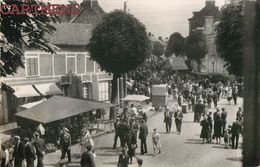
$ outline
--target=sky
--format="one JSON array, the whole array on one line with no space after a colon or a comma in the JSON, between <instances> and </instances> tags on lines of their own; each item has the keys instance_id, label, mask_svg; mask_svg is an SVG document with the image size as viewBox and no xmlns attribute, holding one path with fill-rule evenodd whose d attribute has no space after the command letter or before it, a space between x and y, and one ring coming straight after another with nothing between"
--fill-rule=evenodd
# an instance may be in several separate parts
<instances>
[{"instance_id":1,"label":"sky","mask_svg":"<svg viewBox=\"0 0 260 167\"><path fill-rule=\"evenodd\" d=\"M100 5L106 13L117 9L123 9L124 1L127 1L127 8L128 12L132 14L142 22L147 28L147 32L151 32L155 37L162 36L163 38L168 37L175 32L180 32L185 38L188 34L189 28L188 18L192 18L192 12L201 10L205 5L205 0L98 0ZM216 6L220 7L224 5L225 0L216 0ZM67 0L48 0L62 3ZM79 2L83 0L77 0Z\"/></svg>"}]
</instances>

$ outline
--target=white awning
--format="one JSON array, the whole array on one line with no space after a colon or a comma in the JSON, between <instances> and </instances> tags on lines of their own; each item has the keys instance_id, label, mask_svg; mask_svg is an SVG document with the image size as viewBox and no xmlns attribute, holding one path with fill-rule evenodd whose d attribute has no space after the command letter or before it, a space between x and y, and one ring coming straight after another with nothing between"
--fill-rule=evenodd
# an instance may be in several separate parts
<instances>
[{"instance_id":1,"label":"white awning","mask_svg":"<svg viewBox=\"0 0 260 167\"><path fill-rule=\"evenodd\" d=\"M55 83L47 83L45 84L39 84L35 85L36 89L43 95L45 96L50 95L58 95L63 93L58 87Z\"/></svg>"},{"instance_id":2,"label":"white awning","mask_svg":"<svg viewBox=\"0 0 260 167\"><path fill-rule=\"evenodd\" d=\"M127 95L126 97L121 100L124 101L135 101L140 102L145 101L151 98L143 95Z\"/></svg>"},{"instance_id":3,"label":"white awning","mask_svg":"<svg viewBox=\"0 0 260 167\"><path fill-rule=\"evenodd\" d=\"M11 86L14 90L15 91L14 94L17 98L28 97L40 96L39 92L38 94L37 91L31 86L33 85L20 85L18 86Z\"/></svg>"},{"instance_id":4,"label":"white awning","mask_svg":"<svg viewBox=\"0 0 260 167\"><path fill-rule=\"evenodd\" d=\"M47 100L48 99L43 98L45 99L42 99L38 101L24 104L25 105L21 105L18 107L26 108L27 109L37 105Z\"/></svg>"}]
</instances>

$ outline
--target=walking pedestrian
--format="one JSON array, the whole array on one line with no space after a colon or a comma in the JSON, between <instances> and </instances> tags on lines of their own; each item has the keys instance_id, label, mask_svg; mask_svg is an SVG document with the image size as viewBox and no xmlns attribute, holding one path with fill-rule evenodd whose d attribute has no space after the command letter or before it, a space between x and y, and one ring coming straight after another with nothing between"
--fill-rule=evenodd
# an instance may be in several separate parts
<instances>
[{"instance_id":1,"label":"walking pedestrian","mask_svg":"<svg viewBox=\"0 0 260 167\"><path fill-rule=\"evenodd\" d=\"M64 127L62 130L61 135L59 141L61 148L61 152L62 152L60 160L61 158L61 160L65 159L66 153L68 157L68 161L70 164L71 160L71 137L69 133L69 130L68 129Z\"/></svg>"},{"instance_id":2,"label":"walking pedestrian","mask_svg":"<svg viewBox=\"0 0 260 167\"><path fill-rule=\"evenodd\" d=\"M232 88L232 95L234 102L235 106L237 103L237 99L238 89L236 84L234 84Z\"/></svg>"},{"instance_id":3,"label":"walking pedestrian","mask_svg":"<svg viewBox=\"0 0 260 167\"><path fill-rule=\"evenodd\" d=\"M119 135L119 127L120 121L119 123L120 118L117 117L115 120L114 125L114 130L115 132L114 137L114 141L113 148L115 149L117 146L117 142Z\"/></svg>"},{"instance_id":4,"label":"walking pedestrian","mask_svg":"<svg viewBox=\"0 0 260 167\"><path fill-rule=\"evenodd\" d=\"M172 120L172 114L169 110L168 106L164 113L164 121L166 128L166 133L167 133L171 132Z\"/></svg>"},{"instance_id":5,"label":"walking pedestrian","mask_svg":"<svg viewBox=\"0 0 260 167\"><path fill-rule=\"evenodd\" d=\"M203 139L203 143L204 145L206 141L209 142L208 138L209 134L209 123L207 119L207 116L204 116L203 119L200 124L202 127L200 135L200 139L201 137Z\"/></svg>"},{"instance_id":6,"label":"walking pedestrian","mask_svg":"<svg viewBox=\"0 0 260 167\"><path fill-rule=\"evenodd\" d=\"M147 125L146 125L144 120L141 120L141 124L140 129L139 138L141 142L141 155L144 155L144 153L147 153L147 144L146 140L148 135L148 129Z\"/></svg>"},{"instance_id":7,"label":"walking pedestrian","mask_svg":"<svg viewBox=\"0 0 260 167\"><path fill-rule=\"evenodd\" d=\"M207 115L207 119L209 126L208 140L208 142L211 142L212 140L212 134L213 122L211 114L212 116L212 112L209 112L208 117Z\"/></svg>"},{"instance_id":8,"label":"walking pedestrian","mask_svg":"<svg viewBox=\"0 0 260 167\"><path fill-rule=\"evenodd\" d=\"M233 121L232 130L231 128L232 134L232 149L236 149L238 148L239 136L242 131L242 125L239 120L238 117L234 123Z\"/></svg>"},{"instance_id":9,"label":"walking pedestrian","mask_svg":"<svg viewBox=\"0 0 260 167\"><path fill-rule=\"evenodd\" d=\"M216 108L217 107L218 97L219 97L217 92L214 92L213 95L213 99L214 107Z\"/></svg>"},{"instance_id":10,"label":"walking pedestrian","mask_svg":"<svg viewBox=\"0 0 260 167\"><path fill-rule=\"evenodd\" d=\"M217 107L217 109L213 116L214 124L214 136L212 137L216 138L216 143L219 144L221 143L221 137L222 133L221 135L222 125L221 114L219 109Z\"/></svg>"},{"instance_id":11,"label":"walking pedestrian","mask_svg":"<svg viewBox=\"0 0 260 167\"><path fill-rule=\"evenodd\" d=\"M33 146L35 147L37 159L37 167L44 167L43 161L44 155L45 150L46 152L46 147L44 139L40 138L40 134L37 132L34 133L35 141L33 142Z\"/></svg>"},{"instance_id":12,"label":"walking pedestrian","mask_svg":"<svg viewBox=\"0 0 260 167\"><path fill-rule=\"evenodd\" d=\"M86 150L88 145L91 145L92 151L95 157L94 150L94 142L91 135L90 134L89 130L85 129L82 130L82 131L81 142L80 140L81 150L81 154L83 154L83 153L88 150Z\"/></svg>"},{"instance_id":13,"label":"walking pedestrian","mask_svg":"<svg viewBox=\"0 0 260 167\"><path fill-rule=\"evenodd\" d=\"M180 108L178 108L174 115L176 127L178 134L182 133L181 132L181 129L183 116L182 112Z\"/></svg>"},{"instance_id":14,"label":"walking pedestrian","mask_svg":"<svg viewBox=\"0 0 260 167\"><path fill-rule=\"evenodd\" d=\"M95 159L94 155L92 151L93 150L92 145L87 145L86 147L86 151L84 151L81 157L81 162L80 160L81 167L96 167L96 165L94 159Z\"/></svg>"},{"instance_id":15,"label":"walking pedestrian","mask_svg":"<svg viewBox=\"0 0 260 167\"><path fill-rule=\"evenodd\" d=\"M152 140L154 152L154 155L156 155L156 150L158 150L159 155L161 152L161 148L160 135L157 131L157 129L155 128L153 133L152 136Z\"/></svg>"},{"instance_id":16,"label":"walking pedestrian","mask_svg":"<svg viewBox=\"0 0 260 167\"><path fill-rule=\"evenodd\" d=\"M14 163L14 167L22 167L23 162L25 158L24 151L24 147L25 147L23 143L23 142L20 141L20 136L14 136L15 145L13 153Z\"/></svg>"},{"instance_id":17,"label":"walking pedestrian","mask_svg":"<svg viewBox=\"0 0 260 167\"><path fill-rule=\"evenodd\" d=\"M222 108L221 118L222 122L222 136L223 136L226 129L227 117L227 111L226 113L225 108Z\"/></svg>"},{"instance_id":18,"label":"walking pedestrian","mask_svg":"<svg viewBox=\"0 0 260 167\"><path fill-rule=\"evenodd\" d=\"M36 158L36 153L33 147L29 141L30 140L26 137L27 138L24 138L25 147L24 149L24 153L26 161L27 167L34 167L34 161Z\"/></svg>"},{"instance_id":19,"label":"walking pedestrian","mask_svg":"<svg viewBox=\"0 0 260 167\"><path fill-rule=\"evenodd\" d=\"M228 87L227 96L228 103L231 104L232 96L232 91L231 87Z\"/></svg>"}]
</instances>

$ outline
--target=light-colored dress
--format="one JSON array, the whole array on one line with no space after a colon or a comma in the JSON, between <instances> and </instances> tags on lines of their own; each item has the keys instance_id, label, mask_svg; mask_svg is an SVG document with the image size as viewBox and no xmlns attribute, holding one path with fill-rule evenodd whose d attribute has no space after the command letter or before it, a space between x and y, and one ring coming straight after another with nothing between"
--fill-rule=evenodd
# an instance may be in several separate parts
<instances>
[{"instance_id":1,"label":"light-colored dress","mask_svg":"<svg viewBox=\"0 0 260 167\"><path fill-rule=\"evenodd\" d=\"M152 139L153 147L156 148L161 148L160 138L160 134L157 132L152 134Z\"/></svg>"}]
</instances>

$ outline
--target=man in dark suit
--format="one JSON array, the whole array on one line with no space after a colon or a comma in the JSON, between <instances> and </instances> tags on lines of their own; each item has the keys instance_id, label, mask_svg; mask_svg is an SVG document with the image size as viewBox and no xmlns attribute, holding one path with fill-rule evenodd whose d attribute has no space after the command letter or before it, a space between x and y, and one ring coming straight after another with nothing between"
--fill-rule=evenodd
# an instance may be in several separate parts
<instances>
[{"instance_id":1,"label":"man in dark suit","mask_svg":"<svg viewBox=\"0 0 260 167\"><path fill-rule=\"evenodd\" d=\"M94 159L93 151L92 150L92 146L90 145L88 145L86 146L87 150L88 151L86 151L82 154L81 161L80 160L81 167L96 167Z\"/></svg>"},{"instance_id":2,"label":"man in dark suit","mask_svg":"<svg viewBox=\"0 0 260 167\"><path fill-rule=\"evenodd\" d=\"M34 146L36 151L37 161L37 167L41 167L45 166L43 164L44 152L46 151L46 147L45 142L44 140L40 138L40 136L38 132L36 132L34 133L35 141L33 143Z\"/></svg>"},{"instance_id":3,"label":"man in dark suit","mask_svg":"<svg viewBox=\"0 0 260 167\"><path fill-rule=\"evenodd\" d=\"M164 122L166 127L166 131L167 133L171 132L172 120L172 113L169 112L169 108L167 107L165 112L164 113Z\"/></svg>"},{"instance_id":4,"label":"man in dark suit","mask_svg":"<svg viewBox=\"0 0 260 167\"><path fill-rule=\"evenodd\" d=\"M29 141L30 140L26 137L25 139L24 137L25 147L24 152L27 165L27 167L34 167L34 160L36 159L36 155L35 151L33 147Z\"/></svg>"},{"instance_id":5,"label":"man in dark suit","mask_svg":"<svg viewBox=\"0 0 260 167\"><path fill-rule=\"evenodd\" d=\"M65 159L65 155L67 154L68 156L68 161L70 164L71 160L71 135L70 137L69 131L68 129L64 127L62 133L60 137L60 142L62 154L60 159L63 160L61 159Z\"/></svg>"},{"instance_id":6,"label":"man in dark suit","mask_svg":"<svg viewBox=\"0 0 260 167\"><path fill-rule=\"evenodd\" d=\"M237 149L239 140L239 136L242 131L242 125L240 121L239 122L239 118L237 118L235 122L234 121L231 129L232 135L232 149Z\"/></svg>"},{"instance_id":7,"label":"man in dark suit","mask_svg":"<svg viewBox=\"0 0 260 167\"><path fill-rule=\"evenodd\" d=\"M120 134L118 134L120 139L121 147L125 147L126 145L127 140L129 136L130 131L130 127L127 122L127 120L122 120L120 124L118 126L119 130L118 128L118 133Z\"/></svg>"},{"instance_id":8,"label":"man in dark suit","mask_svg":"<svg viewBox=\"0 0 260 167\"><path fill-rule=\"evenodd\" d=\"M24 147L25 147L23 143L20 141L20 137L18 136L14 136L15 145L13 153L14 163L14 167L22 167L22 163L25 158L24 151Z\"/></svg>"},{"instance_id":9,"label":"man in dark suit","mask_svg":"<svg viewBox=\"0 0 260 167\"><path fill-rule=\"evenodd\" d=\"M225 108L222 108L221 118L222 122L222 136L224 136L225 128L226 130L227 116L227 111L226 113Z\"/></svg>"},{"instance_id":10,"label":"man in dark suit","mask_svg":"<svg viewBox=\"0 0 260 167\"><path fill-rule=\"evenodd\" d=\"M141 141L141 155L144 155L144 153L147 153L147 145L146 141L148 133L148 129L147 125L146 125L144 120L141 120L140 132L139 133L139 138Z\"/></svg>"},{"instance_id":11,"label":"man in dark suit","mask_svg":"<svg viewBox=\"0 0 260 167\"><path fill-rule=\"evenodd\" d=\"M127 151L125 147L122 147L122 152L119 156L118 163L117 167L128 167L129 157L127 153Z\"/></svg>"}]
</instances>

